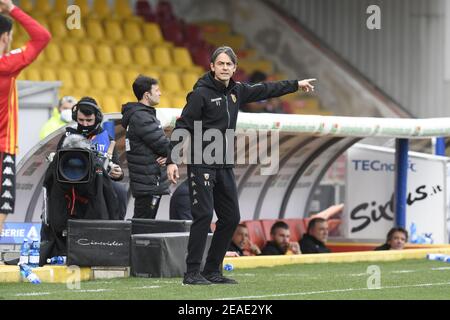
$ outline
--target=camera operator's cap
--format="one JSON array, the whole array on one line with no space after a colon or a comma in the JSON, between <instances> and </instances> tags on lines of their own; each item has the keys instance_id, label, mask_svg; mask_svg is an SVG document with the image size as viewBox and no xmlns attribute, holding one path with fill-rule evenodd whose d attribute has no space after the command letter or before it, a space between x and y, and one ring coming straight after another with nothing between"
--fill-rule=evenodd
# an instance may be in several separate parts
<instances>
[{"instance_id":1,"label":"camera operator's cap","mask_svg":"<svg viewBox=\"0 0 450 320\"><path fill-rule=\"evenodd\" d=\"M61 105L67 102L69 103L73 103L76 104L78 102L76 98L72 96L65 96L61 98L58 103L58 107L59 107L63 106Z\"/></svg>"}]
</instances>

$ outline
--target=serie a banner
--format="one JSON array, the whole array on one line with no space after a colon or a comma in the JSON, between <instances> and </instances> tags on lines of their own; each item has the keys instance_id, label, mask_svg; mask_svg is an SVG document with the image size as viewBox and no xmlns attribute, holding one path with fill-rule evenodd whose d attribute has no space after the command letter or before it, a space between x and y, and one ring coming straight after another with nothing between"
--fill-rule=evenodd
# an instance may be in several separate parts
<instances>
[{"instance_id":1,"label":"serie a banner","mask_svg":"<svg viewBox=\"0 0 450 320\"><path fill-rule=\"evenodd\" d=\"M0 244L19 244L23 243L24 238L41 241L40 240L41 223L5 223L4 227L0 235Z\"/></svg>"}]
</instances>

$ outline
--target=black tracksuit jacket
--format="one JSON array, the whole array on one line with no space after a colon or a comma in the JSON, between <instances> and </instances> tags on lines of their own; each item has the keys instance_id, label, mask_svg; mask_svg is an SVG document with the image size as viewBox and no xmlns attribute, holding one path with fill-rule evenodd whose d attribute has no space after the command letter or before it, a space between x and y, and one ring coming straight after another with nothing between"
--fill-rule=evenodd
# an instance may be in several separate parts
<instances>
[{"instance_id":1,"label":"black tracksuit jacket","mask_svg":"<svg viewBox=\"0 0 450 320\"><path fill-rule=\"evenodd\" d=\"M232 163L226 161L226 150L227 146L225 134L227 129L235 130L237 121L238 112L242 105L252 102L259 101L295 92L298 90L298 80L270 82L255 84L254 85L236 82L231 79L228 87L215 79L213 73L209 72L199 79L195 85L193 91L188 94L187 103L182 112L181 116L176 122L175 129L187 129L193 137L194 129L194 121L202 121L202 128L203 132L209 129L217 129L223 134L223 141L224 159L223 163L206 164L203 162L197 166L213 168L228 168L233 167ZM206 141L202 143L202 154L204 148L211 143ZM192 162L194 161L193 148L191 148L191 155ZM168 163L172 163L175 159L168 158ZM178 142L176 141L172 143L172 149ZM233 158L230 162L234 162Z\"/></svg>"}]
</instances>

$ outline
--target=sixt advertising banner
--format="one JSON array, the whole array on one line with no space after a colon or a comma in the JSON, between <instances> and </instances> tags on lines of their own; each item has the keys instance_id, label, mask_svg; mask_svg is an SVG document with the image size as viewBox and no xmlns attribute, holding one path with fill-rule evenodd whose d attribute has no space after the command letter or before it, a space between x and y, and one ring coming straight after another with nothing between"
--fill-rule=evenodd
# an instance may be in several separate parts
<instances>
[{"instance_id":1,"label":"sixt advertising banner","mask_svg":"<svg viewBox=\"0 0 450 320\"><path fill-rule=\"evenodd\" d=\"M353 239L368 239L384 241L387 233L395 224L394 201L395 159L395 153L394 149L368 146L358 144L349 149L347 162L346 199L346 210L343 226L346 237ZM406 224L411 243L431 243L442 244L448 242L446 221L447 213L447 162L449 158L410 152L409 158L407 184L408 188L407 193Z\"/></svg>"},{"instance_id":2,"label":"sixt advertising banner","mask_svg":"<svg viewBox=\"0 0 450 320\"><path fill-rule=\"evenodd\" d=\"M41 225L40 223L5 223L2 231L0 237L0 244L19 244L23 243L24 238L26 238L40 241L40 237Z\"/></svg>"}]
</instances>

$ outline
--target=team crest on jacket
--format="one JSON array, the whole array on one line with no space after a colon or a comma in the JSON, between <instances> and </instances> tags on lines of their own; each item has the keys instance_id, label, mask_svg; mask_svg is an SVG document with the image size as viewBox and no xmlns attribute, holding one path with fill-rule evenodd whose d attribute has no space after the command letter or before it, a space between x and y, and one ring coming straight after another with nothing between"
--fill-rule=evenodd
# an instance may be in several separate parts
<instances>
[{"instance_id":1,"label":"team crest on jacket","mask_svg":"<svg viewBox=\"0 0 450 320\"><path fill-rule=\"evenodd\" d=\"M235 94L231 94L232 101L235 103L237 102L237 98Z\"/></svg>"},{"instance_id":2,"label":"team crest on jacket","mask_svg":"<svg viewBox=\"0 0 450 320\"><path fill-rule=\"evenodd\" d=\"M204 176L205 180L209 180L210 175L208 174L204 174Z\"/></svg>"}]
</instances>

